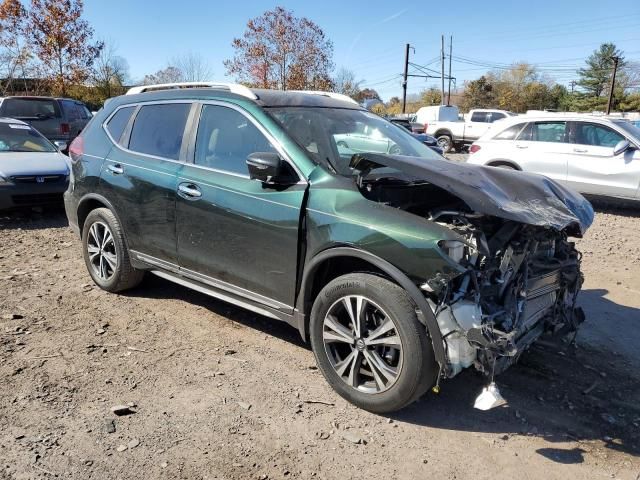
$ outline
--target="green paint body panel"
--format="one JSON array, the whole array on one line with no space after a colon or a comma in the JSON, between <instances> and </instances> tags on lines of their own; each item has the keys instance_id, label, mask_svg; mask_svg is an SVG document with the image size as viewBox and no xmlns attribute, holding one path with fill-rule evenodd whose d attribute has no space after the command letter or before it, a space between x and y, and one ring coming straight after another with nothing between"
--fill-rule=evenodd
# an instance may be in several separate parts
<instances>
[{"instance_id":1,"label":"green paint body panel","mask_svg":"<svg viewBox=\"0 0 640 480\"><path fill-rule=\"evenodd\" d=\"M292 314L303 266L319 253L338 246L348 246L367 251L398 268L417 285L438 277L449 278L461 274L461 268L442 253L437 244L439 240L459 238L454 232L418 216L368 200L360 193L353 179L339 176L316 164L309 156L256 101L221 90L207 89L163 90L111 99L83 133L84 155L72 166L77 185L64 197L70 222L79 226L78 212L90 196L99 196L110 204L122 222L129 248L268 299L284 312ZM238 107L259 124L275 139L302 175L300 183L284 188L271 188L251 179L193 166L193 158L183 158L180 162L164 160L134 153L114 145L101 125L119 105L164 101L221 102ZM176 195L178 185L185 182L196 184L202 190L202 197L195 202ZM125 174L115 176L108 167L122 165Z\"/></svg>"}]
</instances>

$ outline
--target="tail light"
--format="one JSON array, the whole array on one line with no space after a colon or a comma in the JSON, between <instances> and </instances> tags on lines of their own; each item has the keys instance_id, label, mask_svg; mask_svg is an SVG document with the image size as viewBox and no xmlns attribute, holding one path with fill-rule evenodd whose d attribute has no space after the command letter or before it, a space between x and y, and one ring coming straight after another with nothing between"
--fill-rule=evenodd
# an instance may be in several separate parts
<instances>
[{"instance_id":1,"label":"tail light","mask_svg":"<svg viewBox=\"0 0 640 480\"><path fill-rule=\"evenodd\" d=\"M72 142L68 149L69 155L72 161L78 161L83 154L84 148L84 144L82 136L78 136Z\"/></svg>"},{"instance_id":2,"label":"tail light","mask_svg":"<svg viewBox=\"0 0 640 480\"><path fill-rule=\"evenodd\" d=\"M70 132L70 125L67 123L61 123L60 126L60 133L64 135L68 135Z\"/></svg>"},{"instance_id":3,"label":"tail light","mask_svg":"<svg viewBox=\"0 0 640 480\"><path fill-rule=\"evenodd\" d=\"M474 144L472 144L469 149L469 153L471 154L476 152L480 150L482 148L478 145Z\"/></svg>"}]
</instances>

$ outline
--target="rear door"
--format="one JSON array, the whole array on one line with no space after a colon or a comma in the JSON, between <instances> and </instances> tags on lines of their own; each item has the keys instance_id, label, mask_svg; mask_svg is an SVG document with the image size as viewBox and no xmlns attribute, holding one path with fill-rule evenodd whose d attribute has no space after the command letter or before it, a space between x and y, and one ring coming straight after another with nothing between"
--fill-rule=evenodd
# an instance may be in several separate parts
<instances>
[{"instance_id":1,"label":"rear door","mask_svg":"<svg viewBox=\"0 0 640 480\"><path fill-rule=\"evenodd\" d=\"M81 131L84 126L84 123L82 119L80 110L77 106L76 102L71 100L61 100L62 105L65 115L65 119L69 126L69 138L72 139L76 137Z\"/></svg>"},{"instance_id":2,"label":"rear door","mask_svg":"<svg viewBox=\"0 0 640 480\"><path fill-rule=\"evenodd\" d=\"M569 142L567 125L567 121L537 121L528 123L518 136L515 142L516 151L515 155L518 163L524 170L544 175L562 183L566 183L568 158L572 152L572 146Z\"/></svg>"},{"instance_id":3,"label":"rear door","mask_svg":"<svg viewBox=\"0 0 640 480\"><path fill-rule=\"evenodd\" d=\"M571 136L573 145L572 153L568 161L568 182L574 189L587 194L634 198L640 183L640 152L630 149L616 156L612 155L615 145L626 138L623 134L605 125L595 122L577 121L572 123Z\"/></svg>"},{"instance_id":4,"label":"rear door","mask_svg":"<svg viewBox=\"0 0 640 480\"><path fill-rule=\"evenodd\" d=\"M135 107L122 107L114 112L105 124L115 144L104 163L101 174L101 190L113 205L123 224L130 249L150 257L152 262L162 261L177 264L175 224L177 179L187 150L183 142L192 104L188 102L143 103Z\"/></svg>"},{"instance_id":5,"label":"rear door","mask_svg":"<svg viewBox=\"0 0 640 480\"><path fill-rule=\"evenodd\" d=\"M300 181L287 187L268 186L249 178L246 159L249 154L256 152L276 152L286 159L286 155L260 123L243 110L230 104L212 103L203 105L194 142L192 163L186 164L179 176L177 206L177 230L180 268L204 282L290 313L294 301L299 241L299 228L301 208L307 184L291 164L291 174Z\"/></svg>"},{"instance_id":6,"label":"rear door","mask_svg":"<svg viewBox=\"0 0 640 480\"><path fill-rule=\"evenodd\" d=\"M0 108L0 115L6 117L14 118L22 120L30 124L37 130L50 140L59 139L66 139L66 137L61 131L60 125L62 122L62 112L59 104L54 98L26 97L9 97L4 100Z\"/></svg>"}]
</instances>

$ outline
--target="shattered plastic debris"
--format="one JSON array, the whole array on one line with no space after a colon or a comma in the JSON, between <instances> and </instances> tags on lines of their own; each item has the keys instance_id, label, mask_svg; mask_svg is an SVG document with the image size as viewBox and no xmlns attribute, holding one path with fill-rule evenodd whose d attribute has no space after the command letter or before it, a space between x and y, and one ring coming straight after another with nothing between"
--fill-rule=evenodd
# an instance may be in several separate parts
<instances>
[{"instance_id":1,"label":"shattered plastic debris","mask_svg":"<svg viewBox=\"0 0 640 480\"><path fill-rule=\"evenodd\" d=\"M481 392L478 396L475 401L474 408L485 411L493 408L499 406L506 404L506 400L502 396L497 386L493 381L487 387L483 388Z\"/></svg>"}]
</instances>

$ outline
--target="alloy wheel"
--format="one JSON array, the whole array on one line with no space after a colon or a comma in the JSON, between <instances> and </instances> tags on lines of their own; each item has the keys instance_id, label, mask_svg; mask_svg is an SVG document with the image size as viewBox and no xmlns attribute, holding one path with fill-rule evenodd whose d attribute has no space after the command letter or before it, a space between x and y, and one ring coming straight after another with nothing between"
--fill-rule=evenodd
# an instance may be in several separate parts
<instances>
[{"instance_id":1,"label":"alloy wheel","mask_svg":"<svg viewBox=\"0 0 640 480\"><path fill-rule=\"evenodd\" d=\"M87 250L91 267L95 275L104 281L110 280L116 272L118 262L115 242L112 233L107 225L102 222L94 222L89 229L87 239Z\"/></svg>"},{"instance_id":2,"label":"alloy wheel","mask_svg":"<svg viewBox=\"0 0 640 480\"><path fill-rule=\"evenodd\" d=\"M333 368L340 378L353 388L366 393L380 393L390 388L397 380L401 372L403 360L402 343L393 319L385 313L383 309L366 297L359 295L349 295L341 298L332 304L323 320L323 339L325 350Z\"/></svg>"}]
</instances>

